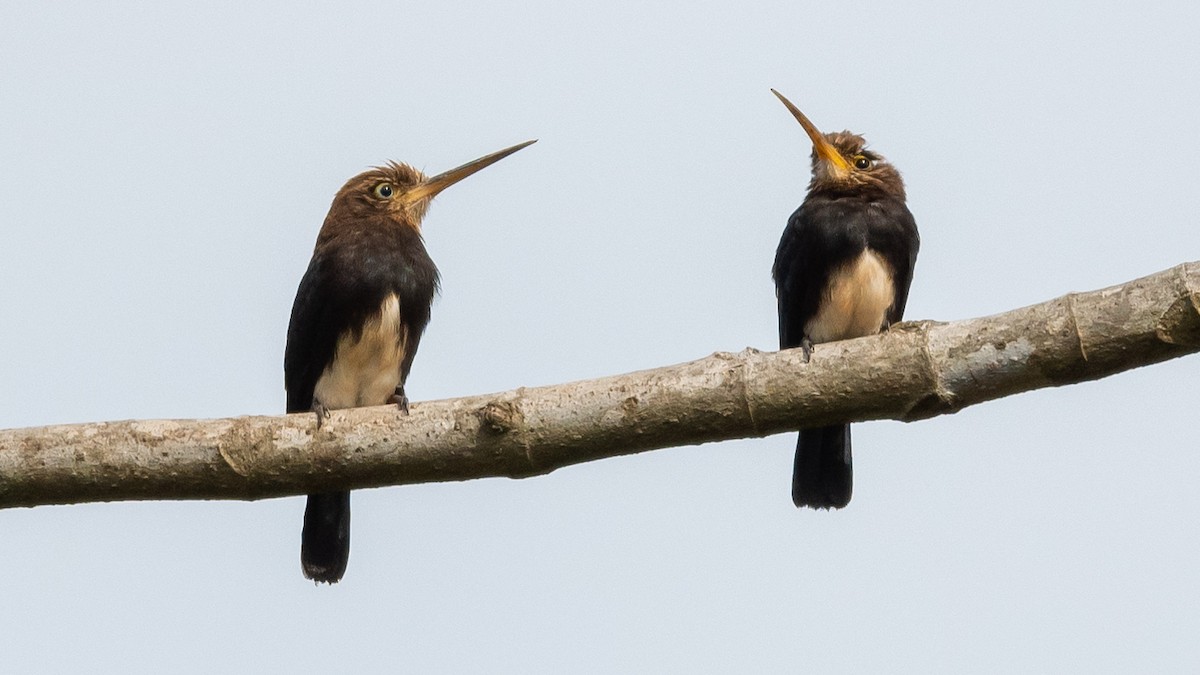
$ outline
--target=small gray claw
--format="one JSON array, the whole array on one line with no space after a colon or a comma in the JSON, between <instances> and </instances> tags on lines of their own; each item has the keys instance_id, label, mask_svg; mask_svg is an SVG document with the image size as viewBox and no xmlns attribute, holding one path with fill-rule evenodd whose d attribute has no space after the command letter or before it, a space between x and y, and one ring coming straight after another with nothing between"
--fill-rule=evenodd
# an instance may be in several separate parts
<instances>
[{"instance_id":1,"label":"small gray claw","mask_svg":"<svg viewBox=\"0 0 1200 675\"><path fill-rule=\"evenodd\" d=\"M389 398L389 402L395 404L403 414L408 415L409 413L409 400L405 392L403 385L399 385L396 389L394 394Z\"/></svg>"},{"instance_id":2,"label":"small gray claw","mask_svg":"<svg viewBox=\"0 0 1200 675\"><path fill-rule=\"evenodd\" d=\"M311 410L316 414L317 429L319 430L322 426L324 421L330 418L330 412L320 401L314 400Z\"/></svg>"}]
</instances>

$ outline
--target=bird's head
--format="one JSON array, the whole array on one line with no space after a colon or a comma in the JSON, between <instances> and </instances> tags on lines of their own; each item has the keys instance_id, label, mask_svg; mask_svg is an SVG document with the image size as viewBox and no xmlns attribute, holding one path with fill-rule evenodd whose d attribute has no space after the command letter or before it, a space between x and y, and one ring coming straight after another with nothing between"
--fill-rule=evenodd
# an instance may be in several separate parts
<instances>
[{"instance_id":1,"label":"bird's head","mask_svg":"<svg viewBox=\"0 0 1200 675\"><path fill-rule=\"evenodd\" d=\"M394 162L366 171L350 179L335 196L327 222L339 222L345 219L363 221L381 217L400 222L418 230L432 199L446 188L535 142L531 140L479 158L430 178L409 164Z\"/></svg>"},{"instance_id":2,"label":"bird's head","mask_svg":"<svg viewBox=\"0 0 1200 675\"><path fill-rule=\"evenodd\" d=\"M801 125L812 142L812 179L809 185L809 192L843 192L860 194L864 192L875 192L905 200L905 193L903 182L898 171L879 154L866 149L866 141L862 136L846 131L822 134L801 111L780 93L772 89L773 93L780 99Z\"/></svg>"}]
</instances>

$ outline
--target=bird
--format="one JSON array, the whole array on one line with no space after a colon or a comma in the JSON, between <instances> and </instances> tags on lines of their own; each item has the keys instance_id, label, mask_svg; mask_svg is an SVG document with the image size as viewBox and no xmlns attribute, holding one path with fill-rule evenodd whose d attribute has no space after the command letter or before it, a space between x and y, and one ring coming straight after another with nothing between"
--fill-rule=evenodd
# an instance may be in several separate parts
<instances>
[{"instance_id":1,"label":"bird","mask_svg":"<svg viewBox=\"0 0 1200 675\"><path fill-rule=\"evenodd\" d=\"M409 412L405 384L439 286L439 273L424 245L421 224L432 199L445 188L535 142L531 140L499 151L430 178L406 163L391 162L353 176L337 193L317 237L312 258L298 286L287 332L284 365L287 413L315 412L318 430L333 409L396 404L403 415ZM350 492L338 491L308 494L301 538L301 560L303 575L316 583L336 584L344 575L349 558Z\"/></svg>"},{"instance_id":2,"label":"bird","mask_svg":"<svg viewBox=\"0 0 1200 675\"><path fill-rule=\"evenodd\" d=\"M809 363L815 344L877 334L902 320L920 244L916 223L907 205L903 178L894 166L870 149L862 136L846 131L823 134L788 98L771 89L805 130L812 144L812 176L803 202L788 220L777 249L772 274L776 288L780 349L801 348L803 361ZM797 508L832 509L846 507L852 496L852 466L850 429L847 423L800 430L793 471L792 498Z\"/></svg>"}]
</instances>

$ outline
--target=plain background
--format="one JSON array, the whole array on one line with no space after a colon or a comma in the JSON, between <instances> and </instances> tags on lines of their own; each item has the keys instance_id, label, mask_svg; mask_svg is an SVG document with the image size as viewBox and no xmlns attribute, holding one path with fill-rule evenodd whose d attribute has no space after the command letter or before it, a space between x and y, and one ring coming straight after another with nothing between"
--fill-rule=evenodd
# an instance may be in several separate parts
<instances>
[{"instance_id":1,"label":"plain background","mask_svg":"<svg viewBox=\"0 0 1200 675\"><path fill-rule=\"evenodd\" d=\"M686 361L718 351L776 345L771 263L780 232L808 183L808 140L768 87L785 92L820 128L861 132L903 171L923 239L907 318L949 320L979 316L1130 280L1198 257L1196 164L1200 151L1200 11L1195 3L665 3L243 3L3 3L0 21L0 428L131 418L214 417L281 412L283 342L293 294L332 196L350 175L393 158L435 172L531 137L540 142L442 194L424 223L444 284L408 386L416 401L575 380ZM316 588L299 575L300 500L99 504L0 511L0 659L6 672L664 672L1193 671L1199 667L1197 358L1191 357L1079 386L1033 392L913 425L887 422L855 426L855 501L841 513L796 511L788 499L794 436L681 448L581 465L529 480L489 480L356 492L351 567L340 586Z\"/></svg>"}]
</instances>

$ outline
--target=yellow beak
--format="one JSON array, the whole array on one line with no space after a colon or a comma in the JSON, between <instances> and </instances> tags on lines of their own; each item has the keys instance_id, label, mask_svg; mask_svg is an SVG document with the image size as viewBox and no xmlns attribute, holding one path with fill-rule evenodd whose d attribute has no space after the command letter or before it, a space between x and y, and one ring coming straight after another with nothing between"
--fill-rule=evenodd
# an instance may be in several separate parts
<instances>
[{"instance_id":1,"label":"yellow beak","mask_svg":"<svg viewBox=\"0 0 1200 675\"><path fill-rule=\"evenodd\" d=\"M427 179L421 183L406 191L401 197L402 202L407 205L416 203L424 199L430 199L448 187L518 151L537 141L533 139L487 155Z\"/></svg>"},{"instance_id":2,"label":"yellow beak","mask_svg":"<svg viewBox=\"0 0 1200 675\"><path fill-rule=\"evenodd\" d=\"M827 163L835 174L842 175L848 174L851 170L850 164L799 109L778 91L770 89L788 109L802 126L812 142L815 153L820 161Z\"/></svg>"}]
</instances>

